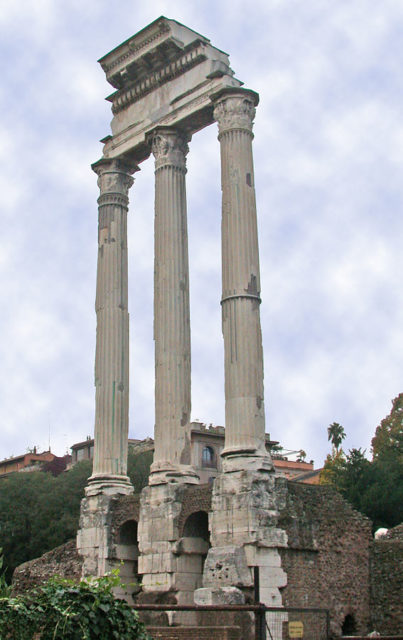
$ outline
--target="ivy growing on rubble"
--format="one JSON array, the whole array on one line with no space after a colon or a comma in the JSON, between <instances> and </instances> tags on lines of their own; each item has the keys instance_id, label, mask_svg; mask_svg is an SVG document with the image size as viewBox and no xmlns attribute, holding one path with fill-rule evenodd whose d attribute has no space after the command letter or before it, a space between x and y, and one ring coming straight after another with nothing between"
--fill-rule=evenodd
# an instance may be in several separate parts
<instances>
[{"instance_id":1,"label":"ivy growing on rubble","mask_svg":"<svg viewBox=\"0 0 403 640\"><path fill-rule=\"evenodd\" d=\"M52 578L44 585L23 595L14 598L0 597L0 637L4 640L12 640L16 638L20 640L151 640L137 614L125 601L115 599L112 589L121 583L117 571L102 578L87 578L77 584L61 578Z\"/></svg>"}]
</instances>

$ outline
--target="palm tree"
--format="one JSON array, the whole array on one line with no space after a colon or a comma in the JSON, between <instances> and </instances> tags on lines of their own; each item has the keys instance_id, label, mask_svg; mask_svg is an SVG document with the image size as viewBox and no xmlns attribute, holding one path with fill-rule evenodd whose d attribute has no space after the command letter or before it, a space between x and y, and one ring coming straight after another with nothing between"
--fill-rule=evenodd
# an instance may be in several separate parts
<instances>
[{"instance_id":1,"label":"palm tree","mask_svg":"<svg viewBox=\"0 0 403 640\"><path fill-rule=\"evenodd\" d=\"M328 440L332 442L332 444L337 452L338 452L343 439L346 437L343 426L336 422L334 422L327 428L328 436Z\"/></svg>"}]
</instances>

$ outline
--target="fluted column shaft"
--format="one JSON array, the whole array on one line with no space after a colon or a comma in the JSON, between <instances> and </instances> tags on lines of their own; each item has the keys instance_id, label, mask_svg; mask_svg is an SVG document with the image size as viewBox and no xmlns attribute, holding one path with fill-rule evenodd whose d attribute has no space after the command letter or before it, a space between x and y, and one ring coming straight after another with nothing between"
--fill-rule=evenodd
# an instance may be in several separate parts
<instances>
[{"instance_id":1,"label":"fluted column shaft","mask_svg":"<svg viewBox=\"0 0 403 640\"><path fill-rule=\"evenodd\" d=\"M155 441L154 462L151 469L150 484L177 481L196 482L197 476L190 466L191 359L190 341L189 278L185 174L186 170L187 138L177 130L169 128L158 128L152 136L152 152L155 158L155 260L154 285L155 390Z\"/></svg>"},{"instance_id":2,"label":"fluted column shaft","mask_svg":"<svg viewBox=\"0 0 403 640\"><path fill-rule=\"evenodd\" d=\"M98 174L98 185L100 189L99 206L97 281L96 290L96 308L97 320L95 374L96 400L93 473L90 479L87 491L130 492L132 488L126 475L127 468L129 390L129 332L127 232L128 191L133 182L131 174L138 167L130 167L118 160L102 159L91 167Z\"/></svg>"},{"instance_id":3,"label":"fluted column shaft","mask_svg":"<svg viewBox=\"0 0 403 640\"><path fill-rule=\"evenodd\" d=\"M225 447L222 453L224 472L257 465L269 469L271 462L265 448L265 426L263 376L263 357L260 318L260 282L257 226L252 147L252 128L258 96L254 92L240 89L230 89L214 97L214 118L218 122L221 157L222 201L222 324L225 360Z\"/></svg>"}]
</instances>

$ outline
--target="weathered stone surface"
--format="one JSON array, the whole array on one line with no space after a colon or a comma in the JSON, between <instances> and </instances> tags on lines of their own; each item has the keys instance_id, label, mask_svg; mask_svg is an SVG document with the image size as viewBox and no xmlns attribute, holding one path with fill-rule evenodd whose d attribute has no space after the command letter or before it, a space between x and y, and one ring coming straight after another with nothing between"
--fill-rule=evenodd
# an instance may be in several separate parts
<instances>
[{"instance_id":1,"label":"weathered stone surface","mask_svg":"<svg viewBox=\"0 0 403 640\"><path fill-rule=\"evenodd\" d=\"M210 517L211 539L213 548L233 544L244 546L252 544L268 547L283 547L287 545L287 537L283 529L278 526L279 514L285 503L287 483L281 478L276 478L273 474L262 471L243 471L223 474L215 480L212 498L212 509Z\"/></svg>"},{"instance_id":2,"label":"weathered stone surface","mask_svg":"<svg viewBox=\"0 0 403 640\"><path fill-rule=\"evenodd\" d=\"M151 154L146 137L157 126L177 127L190 134L194 133L213 122L210 95L225 87L239 87L241 83L233 77L227 54L211 45L208 39L174 20L161 17L102 58L100 62L108 81L118 90L109 97L114 115L111 125L113 135L105 139L104 157L133 155L141 162Z\"/></svg>"},{"instance_id":3,"label":"weathered stone surface","mask_svg":"<svg viewBox=\"0 0 403 640\"><path fill-rule=\"evenodd\" d=\"M81 504L79 529L77 535L77 548L80 555L83 559L83 576L103 576L115 566L112 560L112 531L111 506L117 498L103 493L99 493L96 495L90 495L83 499Z\"/></svg>"},{"instance_id":4,"label":"weathered stone surface","mask_svg":"<svg viewBox=\"0 0 403 640\"><path fill-rule=\"evenodd\" d=\"M59 576L77 581L81 580L82 563L82 559L77 552L75 539L68 542L52 550L40 557L25 563L16 568L13 575L12 588L14 595L21 593L45 583L51 576Z\"/></svg>"},{"instance_id":5,"label":"weathered stone surface","mask_svg":"<svg viewBox=\"0 0 403 640\"><path fill-rule=\"evenodd\" d=\"M403 589L403 523L389 530L383 538L374 541L371 548L371 570L370 574L371 584L371 628L375 629L383 634L392 635L401 633L403 628L403 603L402 599Z\"/></svg>"},{"instance_id":6,"label":"weathered stone surface","mask_svg":"<svg viewBox=\"0 0 403 640\"><path fill-rule=\"evenodd\" d=\"M365 633L370 629L369 612L370 608L369 593L370 548L372 543L371 524L367 518L353 509L337 492L326 487L305 485L289 482L287 501L280 513L279 524L286 531L288 539L288 548L280 548L281 565L288 577L287 585L281 590L284 605L289 606L322 607L329 608L331 617L332 632L339 636L345 616L349 614L354 616L357 633Z\"/></svg>"},{"instance_id":7,"label":"weathered stone surface","mask_svg":"<svg viewBox=\"0 0 403 640\"><path fill-rule=\"evenodd\" d=\"M176 584L181 575L177 569L178 554L177 549L177 544L180 537L178 525L181 508L181 501L185 488L184 484L160 484L147 487L141 493L139 533L139 548L141 555L139 559L139 572L142 576L143 591L162 592L172 590L178 590Z\"/></svg>"},{"instance_id":8,"label":"weathered stone surface","mask_svg":"<svg viewBox=\"0 0 403 640\"><path fill-rule=\"evenodd\" d=\"M245 596L238 588L231 586L224 586L220 588L210 588L204 587L197 590L194 595L194 600L195 604L200 605L238 604L245 604Z\"/></svg>"},{"instance_id":9,"label":"weathered stone surface","mask_svg":"<svg viewBox=\"0 0 403 640\"><path fill-rule=\"evenodd\" d=\"M234 586L252 586L252 579L250 570L248 568L244 551L241 547L230 546L224 547L215 547L209 551L204 567L203 584L204 587Z\"/></svg>"},{"instance_id":10,"label":"weathered stone surface","mask_svg":"<svg viewBox=\"0 0 403 640\"><path fill-rule=\"evenodd\" d=\"M207 554L209 547L209 543L201 537L185 537L179 539L174 552L178 555L191 555L198 554L202 555Z\"/></svg>"},{"instance_id":11,"label":"weathered stone surface","mask_svg":"<svg viewBox=\"0 0 403 640\"><path fill-rule=\"evenodd\" d=\"M282 606L281 590L287 583L287 575L281 567L281 559L278 553L278 548L287 546L287 534L279 525L280 512L286 506L287 492L287 484L284 479L276 477L271 472L243 470L223 473L214 482L210 523L212 547L209 551L204 567L203 586L218 587L222 584L235 585L247 590L252 586L252 567L260 567L260 601L269 606ZM233 565L237 565L237 557L241 558L245 571L235 571ZM226 554L221 552L216 559L217 551L228 549Z\"/></svg>"}]
</instances>

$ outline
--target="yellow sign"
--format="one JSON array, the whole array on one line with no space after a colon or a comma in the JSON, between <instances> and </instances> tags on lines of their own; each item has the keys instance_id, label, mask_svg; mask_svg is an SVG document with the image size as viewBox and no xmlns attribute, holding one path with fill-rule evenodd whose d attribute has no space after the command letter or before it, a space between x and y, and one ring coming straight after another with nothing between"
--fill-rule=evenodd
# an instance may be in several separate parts
<instances>
[{"instance_id":1,"label":"yellow sign","mask_svg":"<svg viewBox=\"0 0 403 640\"><path fill-rule=\"evenodd\" d=\"M288 623L288 628L290 640L291 639L303 638L303 632L304 630L302 621L294 621Z\"/></svg>"}]
</instances>

